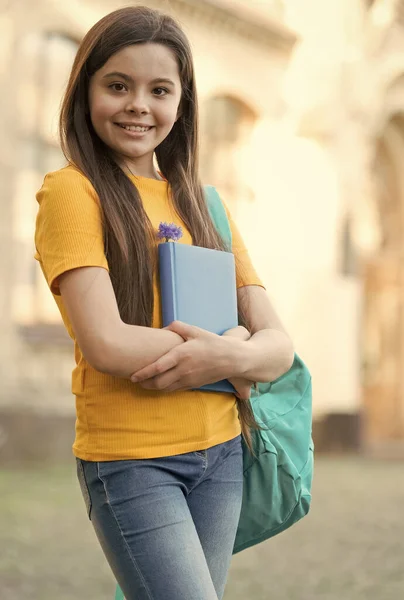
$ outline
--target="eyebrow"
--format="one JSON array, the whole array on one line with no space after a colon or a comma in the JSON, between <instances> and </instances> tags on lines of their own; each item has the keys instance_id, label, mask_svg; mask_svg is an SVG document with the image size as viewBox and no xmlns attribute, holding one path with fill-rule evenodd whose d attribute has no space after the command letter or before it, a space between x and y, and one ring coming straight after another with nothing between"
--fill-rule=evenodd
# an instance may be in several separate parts
<instances>
[{"instance_id":1,"label":"eyebrow","mask_svg":"<svg viewBox=\"0 0 404 600\"><path fill-rule=\"evenodd\" d=\"M104 79L114 77L118 77L123 79L128 82L133 83L134 79L130 76L126 74L121 72L115 71L116 72L111 72L103 76L102 79ZM153 84L164 83L169 84L175 87L175 83L171 80L167 78L156 78L149 83Z\"/></svg>"}]
</instances>

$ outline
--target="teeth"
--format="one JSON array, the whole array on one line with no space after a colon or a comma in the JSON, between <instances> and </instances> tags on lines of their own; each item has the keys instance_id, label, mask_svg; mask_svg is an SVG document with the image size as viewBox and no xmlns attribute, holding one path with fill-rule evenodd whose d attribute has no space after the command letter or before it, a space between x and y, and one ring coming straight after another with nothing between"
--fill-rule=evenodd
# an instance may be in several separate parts
<instances>
[{"instance_id":1,"label":"teeth","mask_svg":"<svg viewBox=\"0 0 404 600\"><path fill-rule=\"evenodd\" d=\"M120 127L121 127L129 131L144 132L148 131L151 128L149 127L131 126L120 125Z\"/></svg>"}]
</instances>

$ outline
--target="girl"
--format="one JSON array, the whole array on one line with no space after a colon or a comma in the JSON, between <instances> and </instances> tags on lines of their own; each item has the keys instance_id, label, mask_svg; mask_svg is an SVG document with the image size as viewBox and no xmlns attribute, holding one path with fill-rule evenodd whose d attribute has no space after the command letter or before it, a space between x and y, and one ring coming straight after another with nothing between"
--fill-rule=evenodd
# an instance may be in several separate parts
<instances>
[{"instance_id":1,"label":"girl","mask_svg":"<svg viewBox=\"0 0 404 600\"><path fill-rule=\"evenodd\" d=\"M127 600L215 600L222 599L239 517L242 497L242 459L241 432L249 443L249 427L256 426L248 401L252 381L271 381L286 372L293 362L293 348L258 279L234 223L230 220L237 267L238 300L241 317L250 329L239 327L220 336L177 322L162 330L156 271L156 230L160 221L173 221L184 228L183 243L221 249L225 248L210 218L198 174L197 99L190 45L176 22L170 17L144 7L128 7L110 13L93 26L83 40L75 59L61 110L60 125L61 145L69 165L46 176L37 198L36 255L75 346L76 365L72 378L72 390L76 397L76 436L73 449L77 462L78 476L88 513L106 557ZM237 389L237 398L229 394L190 390L227 377Z\"/></svg>"}]
</instances>

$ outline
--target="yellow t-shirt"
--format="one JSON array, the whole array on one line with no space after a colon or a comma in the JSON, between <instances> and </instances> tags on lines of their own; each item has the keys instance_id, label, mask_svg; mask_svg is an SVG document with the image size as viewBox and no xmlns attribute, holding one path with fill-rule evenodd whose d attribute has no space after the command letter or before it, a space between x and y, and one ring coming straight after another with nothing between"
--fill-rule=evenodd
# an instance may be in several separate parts
<instances>
[{"instance_id":1,"label":"yellow t-shirt","mask_svg":"<svg viewBox=\"0 0 404 600\"><path fill-rule=\"evenodd\" d=\"M98 461L161 457L205 449L236 437L241 432L235 397L231 394L197 391L183 391L167 393L145 390L127 380L99 372L89 365L79 348L58 287L58 277L65 271L84 266L97 266L109 270L104 248L100 206L99 199L91 183L78 169L70 165L60 170L46 175L44 182L36 197L39 204L35 235L36 251L35 258L39 261L45 277L60 311L65 326L74 343L76 365L72 374L72 391L76 398L76 435L72 453L83 460ZM168 182L130 175L139 192L146 212L157 231L160 221L175 222L183 227L184 236L177 243L192 244L191 236L170 203ZM262 285L253 268L250 259L235 225L230 218L233 241L233 251L237 259L237 285ZM160 294L155 273L154 282L155 305L152 326L158 328L162 327Z\"/></svg>"}]
</instances>

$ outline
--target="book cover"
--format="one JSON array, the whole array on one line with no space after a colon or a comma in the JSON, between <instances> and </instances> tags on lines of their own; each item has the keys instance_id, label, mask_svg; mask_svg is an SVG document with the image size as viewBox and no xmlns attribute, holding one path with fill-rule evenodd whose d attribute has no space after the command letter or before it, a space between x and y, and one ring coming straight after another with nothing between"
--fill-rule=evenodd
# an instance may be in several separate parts
<instances>
[{"instance_id":1,"label":"book cover","mask_svg":"<svg viewBox=\"0 0 404 600\"><path fill-rule=\"evenodd\" d=\"M159 243L159 264L163 322L164 328L176 319L220 335L227 330L238 326L236 278L234 257L232 253L172 242ZM199 388L204 390L234 393L234 387L226 380L210 384Z\"/></svg>"}]
</instances>

